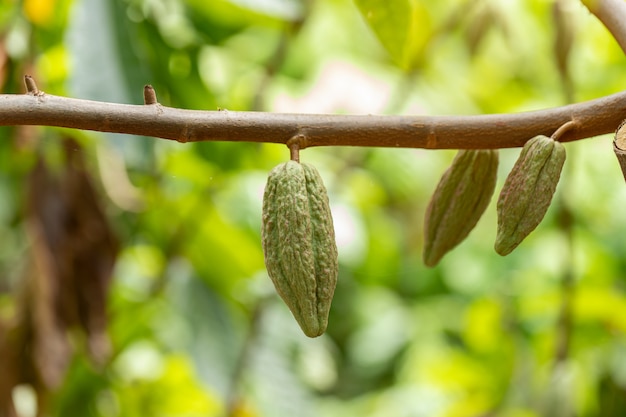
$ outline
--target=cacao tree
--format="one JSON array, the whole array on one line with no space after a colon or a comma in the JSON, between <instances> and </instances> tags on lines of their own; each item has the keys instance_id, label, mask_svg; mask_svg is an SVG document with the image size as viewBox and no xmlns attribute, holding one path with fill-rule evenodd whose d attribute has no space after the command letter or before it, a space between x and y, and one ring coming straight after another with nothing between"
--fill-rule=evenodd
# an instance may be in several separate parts
<instances>
[{"instance_id":1,"label":"cacao tree","mask_svg":"<svg viewBox=\"0 0 626 417\"><path fill-rule=\"evenodd\" d=\"M623 90L626 4L623 0L442 1L404 0L269 0L264 2L173 0L25 0L0 4L0 134L3 138L0 222L4 236L0 259L0 416L59 415L221 415L612 416L625 413L622 347L625 331L623 190L625 95Z\"/></svg>"}]
</instances>

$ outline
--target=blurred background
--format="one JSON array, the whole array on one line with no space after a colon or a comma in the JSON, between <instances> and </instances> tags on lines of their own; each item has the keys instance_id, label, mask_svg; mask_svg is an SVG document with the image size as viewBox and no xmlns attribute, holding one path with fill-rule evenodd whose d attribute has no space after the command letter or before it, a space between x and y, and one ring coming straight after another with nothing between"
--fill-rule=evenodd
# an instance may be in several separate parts
<instances>
[{"instance_id":1,"label":"blurred background","mask_svg":"<svg viewBox=\"0 0 626 417\"><path fill-rule=\"evenodd\" d=\"M456 152L405 149L317 148L303 150L301 159L318 167L328 189L337 235L341 271L326 334L316 339L306 338L273 288L265 270L260 239L261 200L268 171L290 157L284 145L243 143L178 143L146 137L25 126L0 128L0 411L2 416L273 416L451 417L626 416L626 186L612 151L611 135L566 144L568 159L554 202L542 224L508 257L493 252L496 226L495 199L471 235L435 268L425 268L421 259L424 212L435 186ZM623 90L626 83L626 59L606 29L576 0L256 0L3 0L0 4L0 84L3 94L24 93L23 75L30 74L45 93L119 103L141 104L144 84L154 85L160 104L187 109L316 113L452 115L514 112L546 108L591 99ZM520 150L502 149L497 192Z\"/></svg>"}]
</instances>

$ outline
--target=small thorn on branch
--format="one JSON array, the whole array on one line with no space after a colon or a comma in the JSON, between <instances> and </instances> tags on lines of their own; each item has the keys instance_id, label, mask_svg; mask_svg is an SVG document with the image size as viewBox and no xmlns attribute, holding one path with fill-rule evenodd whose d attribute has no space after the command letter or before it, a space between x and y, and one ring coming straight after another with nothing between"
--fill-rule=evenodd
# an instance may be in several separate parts
<instances>
[{"instance_id":1,"label":"small thorn on branch","mask_svg":"<svg viewBox=\"0 0 626 417\"><path fill-rule=\"evenodd\" d=\"M145 85L144 88L144 104L147 105L158 104L156 93L154 89L151 85Z\"/></svg>"},{"instance_id":2,"label":"small thorn on branch","mask_svg":"<svg viewBox=\"0 0 626 417\"><path fill-rule=\"evenodd\" d=\"M25 75L24 77L24 81L27 92L27 94L36 96L41 94L42 92L39 91L35 82L31 75Z\"/></svg>"}]
</instances>

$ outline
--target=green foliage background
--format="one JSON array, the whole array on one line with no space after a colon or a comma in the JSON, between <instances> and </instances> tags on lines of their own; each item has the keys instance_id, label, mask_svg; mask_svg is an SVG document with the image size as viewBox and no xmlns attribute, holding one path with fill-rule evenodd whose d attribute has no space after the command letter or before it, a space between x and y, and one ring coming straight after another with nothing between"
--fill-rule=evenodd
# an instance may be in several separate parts
<instances>
[{"instance_id":1,"label":"green foliage background","mask_svg":"<svg viewBox=\"0 0 626 417\"><path fill-rule=\"evenodd\" d=\"M448 417L617 416L626 414L626 217L626 190L608 136L567 144L568 159L556 200L541 226L511 255L503 259L492 250L495 233L495 199L471 236L432 270L421 263L423 214L431 193L455 152L397 149L325 148L303 150L302 159L318 167L328 188L338 236L340 276L326 336L308 340L275 294L265 271L259 235L262 192L269 169L288 158L288 150L281 145L237 143L175 143L151 138L39 128L40 143L51 155L61 133L79 138L106 197L108 212L123 243L110 296L110 333L115 353L103 369L96 369L81 354L75 358L63 386L51 396L53 415L98 416L219 416L229 412L234 416L444 416ZM184 108L326 113L465 114L525 111L561 105L568 100L556 65L551 0L474 1L376 0L11 0L0 3L0 38L3 48L5 94L22 92L21 76L31 72L44 92L88 99L141 104L143 84L153 84L161 104ZM562 2L576 32L568 63L576 102L623 90L626 83L626 60L607 30L575 0ZM33 155L12 144L13 129L0 129L0 234L0 313L9 314L26 242L22 221L23 183ZM571 301L573 323L566 358L556 359L563 300ZM501 150L499 189L519 150ZM14 396L22 411L31 404L28 388L22 386ZM563 277L570 272L575 282L574 292L563 291ZM560 221L564 210L574 215L570 234Z\"/></svg>"}]
</instances>

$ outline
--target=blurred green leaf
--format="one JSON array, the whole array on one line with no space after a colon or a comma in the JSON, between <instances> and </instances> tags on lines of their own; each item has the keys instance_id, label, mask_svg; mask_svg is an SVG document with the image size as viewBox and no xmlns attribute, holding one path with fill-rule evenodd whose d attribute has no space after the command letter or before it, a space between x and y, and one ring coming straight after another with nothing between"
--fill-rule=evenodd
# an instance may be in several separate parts
<instances>
[{"instance_id":1,"label":"blurred green leaf","mask_svg":"<svg viewBox=\"0 0 626 417\"><path fill-rule=\"evenodd\" d=\"M416 63L416 59L429 35L431 28L431 20L427 9L420 0L355 0L358 7L363 17L379 39L397 65L406 70L411 70Z\"/></svg>"}]
</instances>

